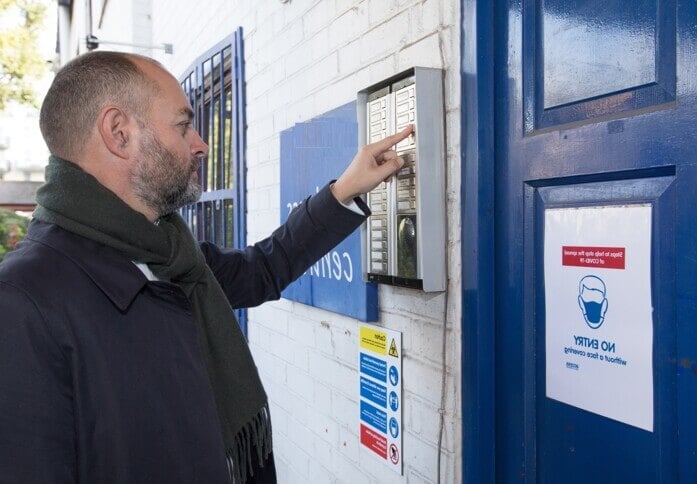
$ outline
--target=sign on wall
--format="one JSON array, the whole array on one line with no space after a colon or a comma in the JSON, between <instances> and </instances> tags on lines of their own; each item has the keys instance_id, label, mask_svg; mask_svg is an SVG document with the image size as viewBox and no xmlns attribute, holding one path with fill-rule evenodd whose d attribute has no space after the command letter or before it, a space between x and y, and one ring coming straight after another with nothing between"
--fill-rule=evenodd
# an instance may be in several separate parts
<instances>
[{"instance_id":1,"label":"sign on wall","mask_svg":"<svg viewBox=\"0 0 697 484\"><path fill-rule=\"evenodd\" d=\"M545 210L544 265L546 320L546 393L549 398L649 431L653 431L653 339L651 281L651 205L629 205L550 209Z\"/></svg>"},{"instance_id":2,"label":"sign on wall","mask_svg":"<svg viewBox=\"0 0 697 484\"><path fill-rule=\"evenodd\" d=\"M286 220L291 210L309 196L315 193L333 179L337 178L350 163L357 151L357 127L355 103L351 103L312 120L297 124L281 133L281 178L280 182L281 222ZM323 257L281 294L285 298L345 315L364 321L376 321L378 314L376 285L362 281L360 231L356 231Z\"/></svg>"},{"instance_id":3,"label":"sign on wall","mask_svg":"<svg viewBox=\"0 0 697 484\"><path fill-rule=\"evenodd\" d=\"M402 471L402 371L401 358L402 352L401 333L371 325L361 325L359 332L359 404L360 420L359 427L360 443L362 447L368 449L390 468L401 475Z\"/></svg>"}]
</instances>

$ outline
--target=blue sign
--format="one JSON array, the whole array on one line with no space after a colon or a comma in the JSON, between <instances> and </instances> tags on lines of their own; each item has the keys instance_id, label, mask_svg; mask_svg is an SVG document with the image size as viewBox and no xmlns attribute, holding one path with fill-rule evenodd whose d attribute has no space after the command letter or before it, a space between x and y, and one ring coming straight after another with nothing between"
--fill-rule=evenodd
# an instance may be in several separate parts
<instances>
[{"instance_id":1,"label":"blue sign","mask_svg":"<svg viewBox=\"0 0 697 484\"><path fill-rule=\"evenodd\" d=\"M390 409L395 412L398 410L399 404L399 399L397 394L395 391L391 391L389 397L389 401Z\"/></svg>"},{"instance_id":2,"label":"blue sign","mask_svg":"<svg viewBox=\"0 0 697 484\"><path fill-rule=\"evenodd\" d=\"M361 420L369 424L378 430L383 433L387 433L387 415L384 411L373 406L366 402L361 400L360 405Z\"/></svg>"},{"instance_id":3,"label":"blue sign","mask_svg":"<svg viewBox=\"0 0 697 484\"><path fill-rule=\"evenodd\" d=\"M399 378L399 374L397 369L396 366L391 366L389 370L389 377L390 383L394 386L398 385Z\"/></svg>"},{"instance_id":4,"label":"blue sign","mask_svg":"<svg viewBox=\"0 0 697 484\"><path fill-rule=\"evenodd\" d=\"M372 377L383 382L387 382L387 366L386 362L361 352L360 355L360 372Z\"/></svg>"},{"instance_id":5,"label":"blue sign","mask_svg":"<svg viewBox=\"0 0 697 484\"><path fill-rule=\"evenodd\" d=\"M376 383L365 377L361 377L360 382L360 396L367 399L384 408L387 404L387 390L385 386Z\"/></svg>"},{"instance_id":6,"label":"blue sign","mask_svg":"<svg viewBox=\"0 0 697 484\"><path fill-rule=\"evenodd\" d=\"M285 221L293 208L341 174L357 152L357 127L355 103L350 103L306 122L297 124L281 133L281 178L280 182L281 222ZM378 319L377 285L362 281L360 231L356 231L324 256L281 294L285 298L345 315L364 321L374 321Z\"/></svg>"},{"instance_id":7,"label":"blue sign","mask_svg":"<svg viewBox=\"0 0 697 484\"><path fill-rule=\"evenodd\" d=\"M399 424L396 418L392 417L389 422L389 426L390 434L393 438L397 438L399 434Z\"/></svg>"}]
</instances>

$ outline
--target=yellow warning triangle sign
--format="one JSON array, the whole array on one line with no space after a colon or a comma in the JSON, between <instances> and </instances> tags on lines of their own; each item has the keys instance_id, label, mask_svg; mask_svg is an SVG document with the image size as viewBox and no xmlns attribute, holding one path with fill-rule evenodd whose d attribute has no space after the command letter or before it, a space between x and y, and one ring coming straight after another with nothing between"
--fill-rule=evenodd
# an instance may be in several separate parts
<instances>
[{"instance_id":1,"label":"yellow warning triangle sign","mask_svg":"<svg viewBox=\"0 0 697 484\"><path fill-rule=\"evenodd\" d=\"M389 350L389 355L395 357L399 357L394 337L391 341L391 342Z\"/></svg>"}]
</instances>

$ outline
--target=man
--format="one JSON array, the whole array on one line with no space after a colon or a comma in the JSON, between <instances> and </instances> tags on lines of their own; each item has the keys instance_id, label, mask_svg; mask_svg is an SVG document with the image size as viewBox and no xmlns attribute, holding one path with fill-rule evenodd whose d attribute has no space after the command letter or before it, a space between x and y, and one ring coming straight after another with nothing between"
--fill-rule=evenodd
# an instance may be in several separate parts
<instances>
[{"instance_id":1,"label":"man","mask_svg":"<svg viewBox=\"0 0 697 484\"><path fill-rule=\"evenodd\" d=\"M220 249L208 243L196 244L175 209L199 198L198 168L209 149L192 127L192 110L176 79L151 58L96 51L77 58L59 71L42 105L40 125L51 154L44 185L37 194L38 206L24 242L0 264L0 482L39 483L184 483L275 482L268 404L251 355L230 308L252 306L280 297L282 289L363 222L369 211L357 196L370 190L403 164L391 147L410 133L412 128L361 149L338 180L301 204L269 238L241 251Z\"/></svg>"}]
</instances>

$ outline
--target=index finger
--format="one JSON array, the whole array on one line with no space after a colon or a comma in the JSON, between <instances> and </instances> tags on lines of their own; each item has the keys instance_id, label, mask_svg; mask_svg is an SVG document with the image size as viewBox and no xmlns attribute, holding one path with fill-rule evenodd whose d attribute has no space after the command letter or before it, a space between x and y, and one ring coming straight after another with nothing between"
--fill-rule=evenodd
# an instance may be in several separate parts
<instances>
[{"instance_id":1,"label":"index finger","mask_svg":"<svg viewBox=\"0 0 697 484\"><path fill-rule=\"evenodd\" d=\"M413 125L409 125L398 133L394 134L374 143L367 145L370 152L373 156L376 156L385 151L386 151L404 139L408 136L413 132Z\"/></svg>"}]
</instances>

